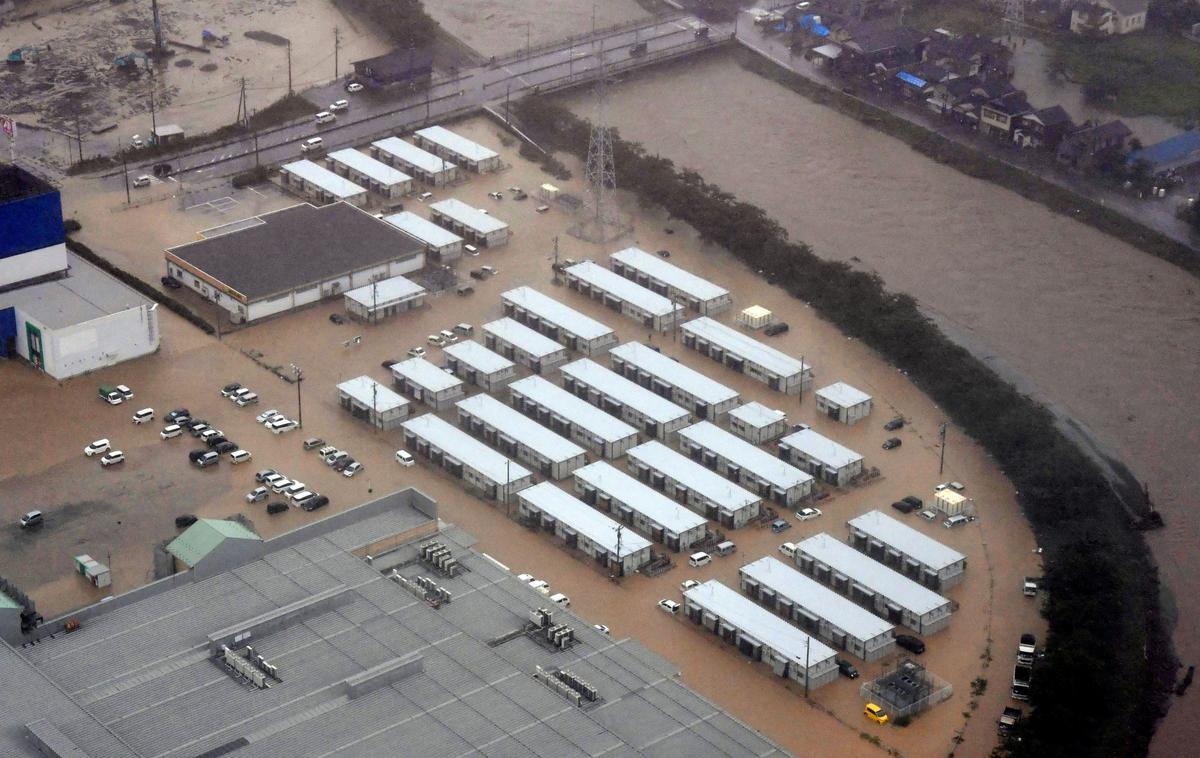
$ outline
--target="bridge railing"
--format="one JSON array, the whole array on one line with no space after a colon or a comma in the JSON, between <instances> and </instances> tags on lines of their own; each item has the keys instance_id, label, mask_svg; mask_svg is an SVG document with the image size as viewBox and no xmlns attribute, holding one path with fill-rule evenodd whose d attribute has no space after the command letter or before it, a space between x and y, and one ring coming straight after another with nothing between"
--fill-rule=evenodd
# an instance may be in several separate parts
<instances>
[{"instance_id":1,"label":"bridge railing","mask_svg":"<svg viewBox=\"0 0 1200 758\"><path fill-rule=\"evenodd\" d=\"M558 50L573 43L582 43L597 40L637 28L667 23L684 17L688 14L677 11L672 11L651 17L653 21L645 17L632 21L624 22L588 32L559 39L527 48L523 47L495 57L494 65L500 66L550 51Z\"/></svg>"}]
</instances>

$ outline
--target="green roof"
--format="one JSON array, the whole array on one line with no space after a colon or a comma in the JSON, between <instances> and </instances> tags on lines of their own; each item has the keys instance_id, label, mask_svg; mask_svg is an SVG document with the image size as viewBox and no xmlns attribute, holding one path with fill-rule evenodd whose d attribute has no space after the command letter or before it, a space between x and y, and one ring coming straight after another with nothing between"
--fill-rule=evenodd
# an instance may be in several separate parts
<instances>
[{"instance_id":1,"label":"green roof","mask_svg":"<svg viewBox=\"0 0 1200 758\"><path fill-rule=\"evenodd\" d=\"M17 602L3 592L0 592L0 609L15 608L22 608L21 604Z\"/></svg>"},{"instance_id":2,"label":"green roof","mask_svg":"<svg viewBox=\"0 0 1200 758\"><path fill-rule=\"evenodd\" d=\"M166 546L166 550L189 567L193 567L227 539L245 539L261 541L261 537L238 522L213 519L200 519Z\"/></svg>"}]
</instances>

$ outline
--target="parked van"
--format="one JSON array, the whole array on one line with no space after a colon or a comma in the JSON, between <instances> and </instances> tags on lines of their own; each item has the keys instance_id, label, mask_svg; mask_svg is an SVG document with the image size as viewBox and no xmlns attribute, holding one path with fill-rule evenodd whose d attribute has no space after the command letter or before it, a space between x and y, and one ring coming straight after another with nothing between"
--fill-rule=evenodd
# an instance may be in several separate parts
<instances>
[{"instance_id":1,"label":"parked van","mask_svg":"<svg viewBox=\"0 0 1200 758\"><path fill-rule=\"evenodd\" d=\"M562 593L557 593L549 596L549 600L563 607L570 607L570 601L569 597Z\"/></svg>"},{"instance_id":2,"label":"parked van","mask_svg":"<svg viewBox=\"0 0 1200 758\"><path fill-rule=\"evenodd\" d=\"M326 124L335 122L337 117L331 112L327 111L323 111L316 114L315 118L317 125Z\"/></svg>"},{"instance_id":3,"label":"parked van","mask_svg":"<svg viewBox=\"0 0 1200 758\"><path fill-rule=\"evenodd\" d=\"M160 437L164 440L170 439L181 436L183 431L180 425L176 424L172 424L164 427L160 433Z\"/></svg>"},{"instance_id":4,"label":"parked van","mask_svg":"<svg viewBox=\"0 0 1200 758\"><path fill-rule=\"evenodd\" d=\"M946 518L942 525L947 528L953 528L968 522L968 517L962 514L957 514Z\"/></svg>"},{"instance_id":5,"label":"parked van","mask_svg":"<svg viewBox=\"0 0 1200 758\"><path fill-rule=\"evenodd\" d=\"M253 392L249 392L235 400L235 404L239 407L245 407L252 404L257 404L259 401L259 396Z\"/></svg>"},{"instance_id":6,"label":"parked van","mask_svg":"<svg viewBox=\"0 0 1200 758\"><path fill-rule=\"evenodd\" d=\"M132 420L135 425L138 425L146 423L154 419L154 410L151 408L147 408L140 410L133 414Z\"/></svg>"},{"instance_id":7,"label":"parked van","mask_svg":"<svg viewBox=\"0 0 1200 758\"><path fill-rule=\"evenodd\" d=\"M296 428L297 426L296 422L286 418L273 421L268 427L272 433L280 434Z\"/></svg>"},{"instance_id":8,"label":"parked van","mask_svg":"<svg viewBox=\"0 0 1200 758\"><path fill-rule=\"evenodd\" d=\"M717 545L714 552L720 556L727 556L736 552L736 546L734 542L726 540Z\"/></svg>"},{"instance_id":9,"label":"parked van","mask_svg":"<svg viewBox=\"0 0 1200 758\"><path fill-rule=\"evenodd\" d=\"M711 563L712 559L708 553L700 551L690 555L688 561L690 566L695 567L701 567Z\"/></svg>"},{"instance_id":10,"label":"parked van","mask_svg":"<svg viewBox=\"0 0 1200 758\"><path fill-rule=\"evenodd\" d=\"M455 331L465 336L471 336L473 333L473 326L468 323L459 323L454 328Z\"/></svg>"},{"instance_id":11,"label":"parked van","mask_svg":"<svg viewBox=\"0 0 1200 758\"><path fill-rule=\"evenodd\" d=\"M234 451L229 455L231 463L238 464L252 460L252 456L250 452L243 449L239 449Z\"/></svg>"},{"instance_id":12,"label":"parked van","mask_svg":"<svg viewBox=\"0 0 1200 758\"><path fill-rule=\"evenodd\" d=\"M536 580L529 582L529 586L536 591L545 596L550 596L549 587L549 583L543 580L534 579Z\"/></svg>"},{"instance_id":13,"label":"parked van","mask_svg":"<svg viewBox=\"0 0 1200 758\"><path fill-rule=\"evenodd\" d=\"M785 542L778 547L779 552L789 558L794 558L796 550L796 544L789 542Z\"/></svg>"},{"instance_id":14,"label":"parked van","mask_svg":"<svg viewBox=\"0 0 1200 758\"><path fill-rule=\"evenodd\" d=\"M302 153L306 154L312 152L321 152L324 148L323 143L323 139L319 137L314 137L304 140L301 144L300 149Z\"/></svg>"}]
</instances>

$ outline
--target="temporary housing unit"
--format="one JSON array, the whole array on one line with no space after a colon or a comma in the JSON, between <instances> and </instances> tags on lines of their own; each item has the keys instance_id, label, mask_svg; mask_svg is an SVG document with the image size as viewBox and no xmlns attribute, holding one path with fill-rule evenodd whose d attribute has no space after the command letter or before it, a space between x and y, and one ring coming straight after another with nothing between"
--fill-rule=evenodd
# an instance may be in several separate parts
<instances>
[{"instance_id":1,"label":"temporary housing unit","mask_svg":"<svg viewBox=\"0 0 1200 758\"><path fill-rule=\"evenodd\" d=\"M601 300L605 306L639 321L646 329L663 332L674 328L684 313L684 308L670 299L637 284L591 261L583 261L565 269L564 273L569 287L593 299Z\"/></svg>"},{"instance_id":2,"label":"temporary housing unit","mask_svg":"<svg viewBox=\"0 0 1200 758\"><path fill-rule=\"evenodd\" d=\"M440 156L452 159L458 164L478 173L494 171L500 167L500 158L497 153L439 125L435 125L415 131L412 139L420 146Z\"/></svg>"},{"instance_id":3,"label":"temporary housing unit","mask_svg":"<svg viewBox=\"0 0 1200 758\"><path fill-rule=\"evenodd\" d=\"M504 314L534 329L559 342L569 349L576 350L587 356L597 355L617 344L618 339L613 329L594 319L528 286L521 286L501 294L501 301Z\"/></svg>"},{"instance_id":4,"label":"temporary housing unit","mask_svg":"<svg viewBox=\"0 0 1200 758\"><path fill-rule=\"evenodd\" d=\"M426 184L435 186L442 186L458 179L458 169L455 164L402 140L397 137L389 137L373 142L370 149L373 157L390 166L399 168Z\"/></svg>"},{"instance_id":5,"label":"temporary housing unit","mask_svg":"<svg viewBox=\"0 0 1200 758\"><path fill-rule=\"evenodd\" d=\"M495 392L515 377L516 369L514 363L474 341L466 340L449 345L443 348L447 368L466 382L480 387L489 392Z\"/></svg>"},{"instance_id":6,"label":"temporary housing unit","mask_svg":"<svg viewBox=\"0 0 1200 758\"><path fill-rule=\"evenodd\" d=\"M620 521L632 526L675 552L687 551L694 544L703 540L707 534L707 520L604 461L597 461L574 471L574 490L583 501L610 513Z\"/></svg>"},{"instance_id":7,"label":"temporary housing unit","mask_svg":"<svg viewBox=\"0 0 1200 758\"><path fill-rule=\"evenodd\" d=\"M345 293L344 306L347 312L357 318L373 322L379 319L421 307L427 293L424 288L403 276L395 276L356 288Z\"/></svg>"},{"instance_id":8,"label":"temporary housing unit","mask_svg":"<svg viewBox=\"0 0 1200 758\"><path fill-rule=\"evenodd\" d=\"M815 391L817 412L823 413L835 420L848 425L853 425L870 414L872 403L872 397L843 382L838 382Z\"/></svg>"},{"instance_id":9,"label":"temporary housing unit","mask_svg":"<svg viewBox=\"0 0 1200 758\"><path fill-rule=\"evenodd\" d=\"M767 385L770 389L788 394L796 394L811 387L813 376L812 367L756 340L743 332L724 325L708 317L703 316L682 325L682 340L683 344L736 371L747 375Z\"/></svg>"},{"instance_id":10,"label":"temporary housing unit","mask_svg":"<svg viewBox=\"0 0 1200 758\"><path fill-rule=\"evenodd\" d=\"M435 256L442 261L450 261L460 258L462 254L463 238L450 231L409 211L384 216L384 220L424 246L427 253Z\"/></svg>"},{"instance_id":11,"label":"temporary housing unit","mask_svg":"<svg viewBox=\"0 0 1200 758\"><path fill-rule=\"evenodd\" d=\"M702 421L679 431L679 448L690 458L757 493L761 497L786 507L792 507L811 495L813 479L810 475L707 421Z\"/></svg>"},{"instance_id":12,"label":"temporary housing unit","mask_svg":"<svg viewBox=\"0 0 1200 758\"><path fill-rule=\"evenodd\" d=\"M425 459L463 481L466 487L481 494L484 498L507 503L514 493L532 484L532 473L434 414L429 413L403 422L404 447L414 455Z\"/></svg>"},{"instance_id":13,"label":"temporary housing unit","mask_svg":"<svg viewBox=\"0 0 1200 758\"><path fill-rule=\"evenodd\" d=\"M583 358L561 367L564 388L596 406L638 428L649 436L663 440L669 440L677 430L688 424L690 420L688 411L609 370L589 359Z\"/></svg>"},{"instance_id":14,"label":"temporary housing unit","mask_svg":"<svg viewBox=\"0 0 1200 758\"><path fill-rule=\"evenodd\" d=\"M876 509L848 521L849 543L857 549L914 580L940 592L960 582L965 575L966 556Z\"/></svg>"},{"instance_id":15,"label":"temporary housing unit","mask_svg":"<svg viewBox=\"0 0 1200 758\"><path fill-rule=\"evenodd\" d=\"M307 159L281 165L280 170L282 185L314 199L321 203L341 201L360 207L367 203L367 189Z\"/></svg>"},{"instance_id":16,"label":"temporary housing unit","mask_svg":"<svg viewBox=\"0 0 1200 758\"><path fill-rule=\"evenodd\" d=\"M953 604L947 599L824 533L819 533L796 544L795 560L801 571L895 624L902 625L921 634L930 634L941 630L949 624Z\"/></svg>"},{"instance_id":17,"label":"temporary housing unit","mask_svg":"<svg viewBox=\"0 0 1200 758\"><path fill-rule=\"evenodd\" d=\"M89 555L83 554L74 557L76 572L83 576L93 585L101 588L110 586L112 582L110 567L97 561ZM0 601L7 599L7 595L0 595Z\"/></svg>"},{"instance_id":18,"label":"temporary housing unit","mask_svg":"<svg viewBox=\"0 0 1200 758\"><path fill-rule=\"evenodd\" d=\"M739 586L749 597L795 623L807 632L832 645L836 649L843 650L866 661L876 660L894 651L893 625L770 555L739 568Z\"/></svg>"},{"instance_id":19,"label":"temporary housing unit","mask_svg":"<svg viewBox=\"0 0 1200 758\"><path fill-rule=\"evenodd\" d=\"M423 358L418 357L395 363L391 368L396 388L437 411L448 408L465 394L465 384L457 377Z\"/></svg>"},{"instance_id":20,"label":"temporary housing unit","mask_svg":"<svg viewBox=\"0 0 1200 758\"><path fill-rule=\"evenodd\" d=\"M787 433L788 426L787 416L783 411L772 409L760 403L753 401L732 409L729 413L728 422L730 431L753 444L762 444L775 440Z\"/></svg>"},{"instance_id":21,"label":"temporary housing unit","mask_svg":"<svg viewBox=\"0 0 1200 758\"><path fill-rule=\"evenodd\" d=\"M551 531L569 547L579 550L615 575L620 576L632 573L651 560L651 542L627 527L616 522L549 482L545 482L520 490L516 495L521 516L535 521L542 530Z\"/></svg>"},{"instance_id":22,"label":"temporary housing unit","mask_svg":"<svg viewBox=\"0 0 1200 758\"><path fill-rule=\"evenodd\" d=\"M690 272L636 247L630 247L610 255L610 264L613 271L673 300L686 303L690 309L704 315L712 315L731 307L732 299L729 291Z\"/></svg>"},{"instance_id":23,"label":"temporary housing unit","mask_svg":"<svg viewBox=\"0 0 1200 758\"><path fill-rule=\"evenodd\" d=\"M948 516L952 516L962 514L968 510L968 499L964 496L948 488L935 493L934 501L935 503L935 509L944 513Z\"/></svg>"},{"instance_id":24,"label":"temporary housing unit","mask_svg":"<svg viewBox=\"0 0 1200 758\"><path fill-rule=\"evenodd\" d=\"M689 619L718 635L752 660L766 663L777 676L797 682L810 691L835 681L839 674L834 650L716 580L710 580L684 592L684 610Z\"/></svg>"},{"instance_id":25,"label":"temporary housing unit","mask_svg":"<svg viewBox=\"0 0 1200 758\"><path fill-rule=\"evenodd\" d=\"M784 436L778 444L779 457L808 472L826 483L838 486L845 486L862 473L864 457L809 428Z\"/></svg>"},{"instance_id":26,"label":"temporary housing unit","mask_svg":"<svg viewBox=\"0 0 1200 758\"><path fill-rule=\"evenodd\" d=\"M758 305L754 305L744 309L739 313L737 321L742 326L752 329L759 329L769 325L773 320L773 314L770 310Z\"/></svg>"},{"instance_id":27,"label":"temporary housing unit","mask_svg":"<svg viewBox=\"0 0 1200 758\"><path fill-rule=\"evenodd\" d=\"M413 181L412 177L392 167L353 148L348 148L329 153L326 157L326 165L332 171L390 200L398 199L413 191Z\"/></svg>"},{"instance_id":28,"label":"temporary housing unit","mask_svg":"<svg viewBox=\"0 0 1200 758\"><path fill-rule=\"evenodd\" d=\"M530 376L512 383L509 387L512 406L558 433L571 439L605 458L614 459L623 455L637 443L637 429L586 402L540 376Z\"/></svg>"},{"instance_id":29,"label":"temporary housing unit","mask_svg":"<svg viewBox=\"0 0 1200 758\"><path fill-rule=\"evenodd\" d=\"M509 225L491 215L469 205L455 198L449 198L430 205L430 214L433 221L464 237L477 245L487 247L498 247L508 243L510 234Z\"/></svg>"},{"instance_id":30,"label":"temporary housing unit","mask_svg":"<svg viewBox=\"0 0 1200 758\"><path fill-rule=\"evenodd\" d=\"M615 372L692 412L701 419L715 419L734 408L741 399L738 393L701 373L640 343L624 343L610 351L610 362Z\"/></svg>"},{"instance_id":31,"label":"temporary housing unit","mask_svg":"<svg viewBox=\"0 0 1200 758\"><path fill-rule=\"evenodd\" d=\"M410 409L410 401L366 375L338 383L337 388L339 404L357 418L361 419L382 430L390 430L396 428L408 416Z\"/></svg>"},{"instance_id":32,"label":"temporary housing unit","mask_svg":"<svg viewBox=\"0 0 1200 758\"><path fill-rule=\"evenodd\" d=\"M715 521L728 528L740 528L759 516L761 508L761 498L687 458L657 441L651 441L629 450L628 468L638 480L687 505L708 519Z\"/></svg>"},{"instance_id":33,"label":"temporary housing unit","mask_svg":"<svg viewBox=\"0 0 1200 758\"><path fill-rule=\"evenodd\" d=\"M562 479L586 462L586 450L525 416L508 405L486 394L481 393L457 402L459 426L473 435L484 440L504 453L533 467L544 476L554 479Z\"/></svg>"},{"instance_id":34,"label":"temporary housing unit","mask_svg":"<svg viewBox=\"0 0 1200 758\"><path fill-rule=\"evenodd\" d=\"M508 317L500 319L483 325L484 343L486 347L523 366L538 374L545 372L566 361L568 357L567 349L553 340Z\"/></svg>"}]
</instances>

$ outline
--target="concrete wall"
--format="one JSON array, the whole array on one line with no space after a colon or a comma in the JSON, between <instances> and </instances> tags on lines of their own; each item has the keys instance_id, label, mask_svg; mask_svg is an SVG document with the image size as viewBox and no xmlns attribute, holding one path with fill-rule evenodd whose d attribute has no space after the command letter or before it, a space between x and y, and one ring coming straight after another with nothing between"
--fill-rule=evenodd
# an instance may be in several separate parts
<instances>
[{"instance_id":1,"label":"concrete wall","mask_svg":"<svg viewBox=\"0 0 1200 758\"><path fill-rule=\"evenodd\" d=\"M65 272L68 267L68 262L65 243L60 243L0 259L0 287L38 278L58 272Z\"/></svg>"}]
</instances>

